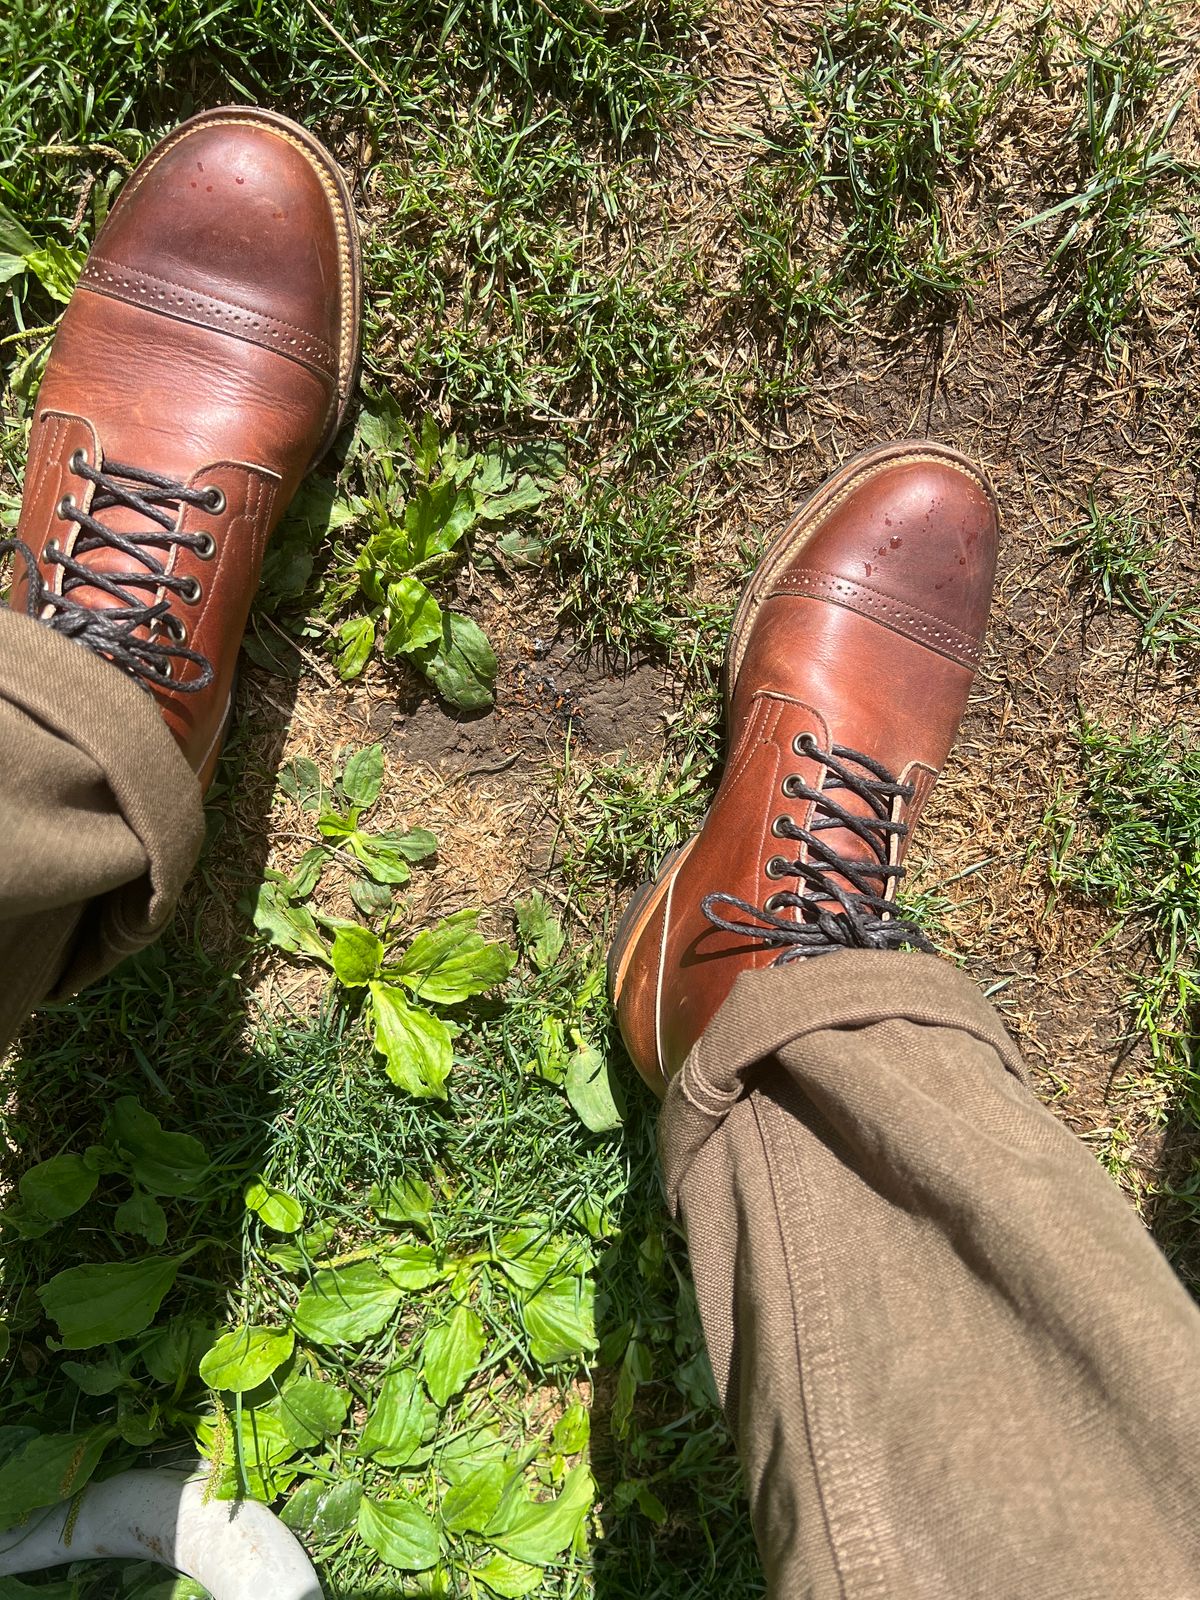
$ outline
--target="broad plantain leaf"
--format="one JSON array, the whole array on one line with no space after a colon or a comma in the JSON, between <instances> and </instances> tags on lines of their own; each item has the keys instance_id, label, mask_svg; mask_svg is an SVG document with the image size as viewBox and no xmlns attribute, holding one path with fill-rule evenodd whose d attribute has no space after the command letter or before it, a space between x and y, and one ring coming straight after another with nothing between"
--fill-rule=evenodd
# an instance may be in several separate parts
<instances>
[{"instance_id":1,"label":"broad plantain leaf","mask_svg":"<svg viewBox=\"0 0 1200 1600\"><path fill-rule=\"evenodd\" d=\"M289 1235L297 1232L303 1227L304 1209L300 1201L286 1191L271 1186L260 1176L247 1185L244 1196L246 1208L257 1214L265 1225L275 1231Z\"/></svg>"},{"instance_id":2,"label":"broad plantain leaf","mask_svg":"<svg viewBox=\"0 0 1200 1600\"><path fill-rule=\"evenodd\" d=\"M403 1294L372 1262L361 1262L344 1267L319 1270L300 1295L293 1319L296 1330L304 1337L322 1344L357 1343L379 1331L395 1313Z\"/></svg>"},{"instance_id":3,"label":"broad plantain leaf","mask_svg":"<svg viewBox=\"0 0 1200 1600\"><path fill-rule=\"evenodd\" d=\"M141 1332L150 1325L177 1275L183 1258L152 1256L133 1262L82 1265L59 1273L37 1292L48 1314L57 1325L65 1348L73 1350L91 1349Z\"/></svg>"},{"instance_id":4,"label":"broad plantain leaf","mask_svg":"<svg viewBox=\"0 0 1200 1600\"><path fill-rule=\"evenodd\" d=\"M9 1527L33 1511L72 1498L89 1481L106 1447L118 1434L113 1427L98 1427L86 1431L67 1434L33 1435L11 1454L0 1468L0 1526Z\"/></svg>"},{"instance_id":5,"label":"broad plantain leaf","mask_svg":"<svg viewBox=\"0 0 1200 1600\"><path fill-rule=\"evenodd\" d=\"M444 1084L453 1063L452 1036L447 1024L422 1007L412 1005L402 989L390 984L372 981L370 988L374 1021L374 1045L385 1058L386 1071L393 1082L415 1096L445 1098Z\"/></svg>"},{"instance_id":6,"label":"broad plantain leaf","mask_svg":"<svg viewBox=\"0 0 1200 1600\"><path fill-rule=\"evenodd\" d=\"M443 1004L454 1004L485 991L504 979L515 964L515 952L505 943L488 943L476 930L479 911L465 908L417 935L400 961L386 969L386 976L396 978L416 992L422 1000Z\"/></svg>"},{"instance_id":7,"label":"broad plantain leaf","mask_svg":"<svg viewBox=\"0 0 1200 1600\"><path fill-rule=\"evenodd\" d=\"M165 1131L157 1116L143 1108L133 1096L122 1096L116 1103L106 1123L105 1141L129 1162L133 1176L143 1188L154 1194L179 1197L194 1194L208 1174L209 1163L203 1145L192 1135Z\"/></svg>"},{"instance_id":8,"label":"broad plantain leaf","mask_svg":"<svg viewBox=\"0 0 1200 1600\"><path fill-rule=\"evenodd\" d=\"M342 792L352 805L365 809L374 804L382 788L385 764L382 743L377 743L355 753L347 762L340 781Z\"/></svg>"},{"instance_id":9,"label":"broad plantain leaf","mask_svg":"<svg viewBox=\"0 0 1200 1600\"><path fill-rule=\"evenodd\" d=\"M224 1334L203 1357L199 1369L200 1377L213 1389L239 1393L255 1389L292 1356L295 1334L289 1329L276 1329L259 1326L245 1326Z\"/></svg>"},{"instance_id":10,"label":"broad plantain leaf","mask_svg":"<svg viewBox=\"0 0 1200 1600\"><path fill-rule=\"evenodd\" d=\"M364 1498L359 1509L357 1524L359 1536L389 1566L405 1571L424 1571L436 1564L441 1551L437 1527L423 1510L412 1500L376 1501Z\"/></svg>"},{"instance_id":11,"label":"broad plantain leaf","mask_svg":"<svg viewBox=\"0 0 1200 1600\"><path fill-rule=\"evenodd\" d=\"M65 1153L57 1155L35 1165L23 1174L19 1183L21 1199L28 1211L38 1218L50 1221L60 1220L77 1212L92 1196L100 1176L96 1164L79 1155Z\"/></svg>"},{"instance_id":12,"label":"broad plantain leaf","mask_svg":"<svg viewBox=\"0 0 1200 1600\"><path fill-rule=\"evenodd\" d=\"M569 1472L557 1499L543 1502L530 1500L523 1490L515 1496L506 1496L495 1519L486 1531L488 1541L519 1560L538 1565L548 1565L569 1548L583 1524L593 1502L595 1490L594 1480L586 1465L579 1464Z\"/></svg>"},{"instance_id":13,"label":"broad plantain leaf","mask_svg":"<svg viewBox=\"0 0 1200 1600\"><path fill-rule=\"evenodd\" d=\"M366 986L378 973L383 957L384 946L378 936L369 930L356 924L349 924L338 927L330 956L334 971L339 980L350 988Z\"/></svg>"},{"instance_id":14,"label":"broad plantain leaf","mask_svg":"<svg viewBox=\"0 0 1200 1600\"><path fill-rule=\"evenodd\" d=\"M383 641L382 652L387 659L393 659L400 654L410 654L433 644L441 638L443 631L443 614L439 605L425 585L414 577L406 576L388 585L386 614L390 625Z\"/></svg>"},{"instance_id":15,"label":"broad plantain leaf","mask_svg":"<svg viewBox=\"0 0 1200 1600\"><path fill-rule=\"evenodd\" d=\"M568 1061L566 1077L567 1097L580 1119L589 1130L595 1133L609 1132L621 1126L625 1112L624 1095L611 1065L599 1051L581 1039Z\"/></svg>"},{"instance_id":16,"label":"broad plantain leaf","mask_svg":"<svg viewBox=\"0 0 1200 1600\"><path fill-rule=\"evenodd\" d=\"M375 1458L381 1465L393 1467L415 1466L428 1459L429 1451L423 1445L427 1419L427 1403L416 1372L403 1366L390 1371L384 1379L359 1443L359 1454Z\"/></svg>"},{"instance_id":17,"label":"broad plantain leaf","mask_svg":"<svg viewBox=\"0 0 1200 1600\"><path fill-rule=\"evenodd\" d=\"M350 1393L334 1384L306 1376L291 1378L280 1393L277 1404L279 1418L287 1436L297 1448L311 1449L341 1429L349 1410Z\"/></svg>"},{"instance_id":18,"label":"broad plantain leaf","mask_svg":"<svg viewBox=\"0 0 1200 1600\"><path fill-rule=\"evenodd\" d=\"M301 1539L317 1548L346 1531L355 1521L362 1498L362 1485L355 1479L345 1479L332 1485L320 1479L309 1480L295 1491L281 1513L281 1521Z\"/></svg>"},{"instance_id":19,"label":"broad plantain leaf","mask_svg":"<svg viewBox=\"0 0 1200 1600\"><path fill-rule=\"evenodd\" d=\"M416 654L415 659L445 700L454 707L466 711L485 710L493 704L497 664L496 656L483 632L472 619L459 613L447 612L443 614L442 636L439 642Z\"/></svg>"},{"instance_id":20,"label":"broad plantain leaf","mask_svg":"<svg viewBox=\"0 0 1200 1600\"><path fill-rule=\"evenodd\" d=\"M486 1340L483 1326L477 1314L467 1306L457 1305L448 1320L433 1327L426 1336L422 1354L422 1372L430 1394L439 1406L445 1406L451 1397L463 1388L478 1366Z\"/></svg>"}]
</instances>

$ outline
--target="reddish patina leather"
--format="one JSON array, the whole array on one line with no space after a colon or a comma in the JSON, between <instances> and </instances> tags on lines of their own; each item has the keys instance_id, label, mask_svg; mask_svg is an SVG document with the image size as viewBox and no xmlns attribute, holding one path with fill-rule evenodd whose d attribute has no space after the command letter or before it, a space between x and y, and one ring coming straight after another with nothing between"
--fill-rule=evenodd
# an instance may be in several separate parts
<instances>
[{"instance_id":1,"label":"reddish patina leather","mask_svg":"<svg viewBox=\"0 0 1200 1600\"><path fill-rule=\"evenodd\" d=\"M211 776L228 710L236 662L267 541L306 469L332 440L348 403L357 363L360 275L354 215L345 183L332 159L308 133L280 116L250 108L225 108L194 117L157 146L132 175L102 228L62 321L36 404L19 535L39 557L53 538L69 555L80 528L56 513L64 495L87 511L95 486L70 470L72 454L81 449L92 466L118 461L224 494L221 512L183 505L178 527L215 538L212 556L174 547L168 571L196 579L201 592L194 604L176 596L171 610L187 630L187 645L211 661L215 682L197 695L153 688L165 720L203 782ZM153 525L128 507L104 511L100 520L121 532L144 531ZM107 548L84 557L92 570L129 571L129 557ZM101 589L75 588L73 598L98 609L115 604ZM62 567L40 561L47 587L61 594ZM28 582L18 566L10 604L25 608ZM194 677L200 669L186 663L176 669L175 682Z\"/></svg>"},{"instance_id":2,"label":"reddish patina leather","mask_svg":"<svg viewBox=\"0 0 1200 1600\"><path fill-rule=\"evenodd\" d=\"M752 579L734 625L727 674L729 759L701 833L666 867L617 947L613 989L630 1057L659 1092L713 1017L740 971L770 964L778 950L713 927L700 908L706 895L725 892L758 906L793 883L766 875L772 857L798 858L807 847L771 834L780 815L807 827L815 803L788 799L780 787L790 773L819 789L825 764L795 750L794 739L810 733L823 751L839 744L874 758L915 790L911 802L895 801L893 817L913 827L952 745L978 663L993 590L998 524L994 495L983 473L953 452L920 441L875 450L835 475L779 537ZM869 858L868 847L846 828L821 833L822 841L850 858ZM838 802L863 815L866 804L840 790ZM892 860L902 860L912 833L893 845Z\"/></svg>"}]
</instances>

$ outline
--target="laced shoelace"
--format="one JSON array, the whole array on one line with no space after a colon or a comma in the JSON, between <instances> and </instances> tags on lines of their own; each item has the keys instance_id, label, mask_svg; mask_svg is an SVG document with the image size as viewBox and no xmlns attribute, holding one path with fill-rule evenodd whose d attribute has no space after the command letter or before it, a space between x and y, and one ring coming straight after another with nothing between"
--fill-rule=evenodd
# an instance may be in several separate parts
<instances>
[{"instance_id":1,"label":"laced shoelace","mask_svg":"<svg viewBox=\"0 0 1200 1600\"><path fill-rule=\"evenodd\" d=\"M28 613L37 620L48 606L54 613L45 624L101 653L145 687L168 687L177 693L198 693L213 683L214 671L207 657L186 647L187 625L173 612L176 599L194 605L203 594L199 580L166 571L173 547L190 550L207 560L216 552L212 534L180 532L177 521L185 504L218 516L225 508L225 496L219 488L191 488L167 476L108 460L102 469L92 466L80 450L70 457L70 472L96 486L87 512L68 494L56 507L59 519L77 523L82 531L70 556L52 538L43 549L42 561L63 568L62 593L55 593L44 580L31 547L19 538L0 540L0 555L13 554L24 562L28 576ZM124 506L148 518L157 528L129 533L117 531L99 520L99 513ZM130 571L97 571L86 559L105 548L129 557ZM92 607L75 597L84 587L103 592L115 602L112 606ZM174 663L191 662L199 671L185 682L175 679ZM144 592L164 591L161 600L147 599Z\"/></svg>"},{"instance_id":2,"label":"laced shoelace","mask_svg":"<svg viewBox=\"0 0 1200 1600\"><path fill-rule=\"evenodd\" d=\"M907 824L891 818L893 799L911 800L914 786L900 783L875 759L835 743L825 752L810 734L799 734L792 744L795 752L821 762L825 769L820 789L814 789L795 773L784 779L783 790L788 797L815 803L809 828L798 826L789 815L775 818L772 834L807 846L807 858L791 860L778 854L765 864L768 878L797 878L804 887L799 891L784 890L771 895L762 908L724 892L707 895L701 904L705 917L718 929L779 948L774 966L841 948L895 949L907 944L929 952L934 947L915 923L894 917L887 888L902 876L905 868L889 861L889 838L906 836ZM836 829L848 831L869 847L872 859L854 859L838 853L820 834ZM871 814L864 816L848 811L833 795L843 789L867 804ZM785 910L800 910L799 920L778 915ZM724 915L719 907L731 908L742 916Z\"/></svg>"}]
</instances>

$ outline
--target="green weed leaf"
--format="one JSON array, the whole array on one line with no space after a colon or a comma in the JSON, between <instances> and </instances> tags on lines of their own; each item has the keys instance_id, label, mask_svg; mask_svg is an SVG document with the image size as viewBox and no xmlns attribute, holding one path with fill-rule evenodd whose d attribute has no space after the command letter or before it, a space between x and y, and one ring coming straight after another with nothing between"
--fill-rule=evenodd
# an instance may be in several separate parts
<instances>
[{"instance_id":1,"label":"green weed leaf","mask_svg":"<svg viewBox=\"0 0 1200 1600\"><path fill-rule=\"evenodd\" d=\"M501 1237L496 1246L496 1258L506 1274L519 1288L530 1293L535 1292L554 1278L562 1276L588 1259L581 1242L561 1235L547 1235L541 1226L523 1226L512 1230Z\"/></svg>"},{"instance_id":2,"label":"green weed leaf","mask_svg":"<svg viewBox=\"0 0 1200 1600\"><path fill-rule=\"evenodd\" d=\"M460 488L451 482L443 482L431 487L419 485L405 509L404 527L408 537L414 565L452 549L476 521L474 498L469 489Z\"/></svg>"},{"instance_id":3,"label":"green weed leaf","mask_svg":"<svg viewBox=\"0 0 1200 1600\"><path fill-rule=\"evenodd\" d=\"M194 1194L207 1175L209 1163L203 1145L192 1135L165 1131L156 1115L143 1108L135 1097L123 1096L116 1102L106 1124L105 1137L107 1143L128 1162L133 1176L143 1188L154 1194L178 1197Z\"/></svg>"},{"instance_id":4,"label":"green weed leaf","mask_svg":"<svg viewBox=\"0 0 1200 1600\"><path fill-rule=\"evenodd\" d=\"M505 1600L521 1600L542 1586L545 1574L541 1568L500 1553L494 1553L483 1566L471 1569L474 1577L482 1581L491 1592Z\"/></svg>"},{"instance_id":5,"label":"green weed leaf","mask_svg":"<svg viewBox=\"0 0 1200 1600\"><path fill-rule=\"evenodd\" d=\"M269 1503L287 1490L295 1476L295 1469L283 1465L297 1452L279 1417L270 1405L244 1409L234 1431L246 1487L253 1498ZM205 1418L197 1428L197 1437L204 1454L220 1466L209 1479L213 1492L218 1499L240 1498L242 1488L234 1447L229 1448L227 1456L217 1443L218 1431L212 1419Z\"/></svg>"},{"instance_id":6,"label":"green weed leaf","mask_svg":"<svg viewBox=\"0 0 1200 1600\"><path fill-rule=\"evenodd\" d=\"M401 654L410 654L438 641L443 633L443 612L427 587L416 578L407 576L389 584L387 590L386 613L389 626L382 645L383 655L390 660Z\"/></svg>"},{"instance_id":7,"label":"green weed leaf","mask_svg":"<svg viewBox=\"0 0 1200 1600\"><path fill-rule=\"evenodd\" d=\"M36 249L35 241L20 222L4 207L0 205L0 283L8 282L26 272L28 258Z\"/></svg>"},{"instance_id":8,"label":"green weed leaf","mask_svg":"<svg viewBox=\"0 0 1200 1600\"><path fill-rule=\"evenodd\" d=\"M375 641L375 627L372 619L365 617L350 618L340 626L337 636L339 641L337 664L339 676L346 681L352 680L360 675L368 660Z\"/></svg>"},{"instance_id":9,"label":"green weed leaf","mask_svg":"<svg viewBox=\"0 0 1200 1600\"><path fill-rule=\"evenodd\" d=\"M386 1071L393 1082L414 1096L445 1098L444 1084L453 1062L452 1035L447 1024L422 1007L412 1005L403 990L389 984L373 982L370 986L374 1019L374 1047L384 1056Z\"/></svg>"},{"instance_id":10,"label":"green weed leaf","mask_svg":"<svg viewBox=\"0 0 1200 1600\"><path fill-rule=\"evenodd\" d=\"M306 1376L292 1378L280 1393L277 1405L278 1414L285 1433L297 1448L310 1450L341 1429L349 1408L350 1397L347 1391L330 1383Z\"/></svg>"},{"instance_id":11,"label":"green weed leaf","mask_svg":"<svg viewBox=\"0 0 1200 1600\"><path fill-rule=\"evenodd\" d=\"M551 911L544 896L536 891L516 905L515 910L520 943L539 972L546 970L556 962L565 944L565 934L561 924Z\"/></svg>"},{"instance_id":12,"label":"green weed leaf","mask_svg":"<svg viewBox=\"0 0 1200 1600\"><path fill-rule=\"evenodd\" d=\"M351 804L366 809L375 803L382 789L385 765L382 743L377 743L354 754L347 762L340 781L342 792Z\"/></svg>"},{"instance_id":13,"label":"green weed leaf","mask_svg":"<svg viewBox=\"0 0 1200 1600\"><path fill-rule=\"evenodd\" d=\"M357 1524L359 1536L389 1566L404 1571L424 1571L436 1564L440 1551L438 1530L426 1513L412 1500L375 1501L364 1498L359 1509Z\"/></svg>"},{"instance_id":14,"label":"green weed leaf","mask_svg":"<svg viewBox=\"0 0 1200 1600\"><path fill-rule=\"evenodd\" d=\"M118 1208L114 1217L114 1225L119 1233L145 1238L155 1248L165 1243L167 1232L167 1218L163 1207L151 1196L138 1190Z\"/></svg>"},{"instance_id":15,"label":"green weed leaf","mask_svg":"<svg viewBox=\"0 0 1200 1600\"><path fill-rule=\"evenodd\" d=\"M567 1065L566 1090L569 1101L584 1125L595 1134L611 1131L623 1123L625 1109L623 1093L610 1064L594 1047L580 1040Z\"/></svg>"},{"instance_id":16,"label":"green weed leaf","mask_svg":"<svg viewBox=\"0 0 1200 1600\"><path fill-rule=\"evenodd\" d=\"M279 883L269 880L259 887L253 910L253 921L256 929L267 936L271 943L287 953L306 955L328 963L329 953L319 934L313 916L306 908L293 905L287 892Z\"/></svg>"},{"instance_id":17,"label":"green weed leaf","mask_svg":"<svg viewBox=\"0 0 1200 1600\"><path fill-rule=\"evenodd\" d=\"M255 1389L292 1356L295 1335L292 1331L256 1326L245 1326L222 1335L202 1359L199 1370L201 1379L213 1389L238 1393Z\"/></svg>"},{"instance_id":18,"label":"green weed leaf","mask_svg":"<svg viewBox=\"0 0 1200 1600\"><path fill-rule=\"evenodd\" d=\"M380 1331L395 1313L403 1294L372 1262L362 1262L346 1267L319 1271L301 1293L293 1318L295 1328L304 1337L321 1344L357 1343Z\"/></svg>"},{"instance_id":19,"label":"green weed leaf","mask_svg":"<svg viewBox=\"0 0 1200 1600\"><path fill-rule=\"evenodd\" d=\"M339 980L350 988L366 986L377 974L383 959L384 947L380 939L370 930L354 924L338 927L331 952L331 959L334 971Z\"/></svg>"},{"instance_id":20,"label":"green weed leaf","mask_svg":"<svg viewBox=\"0 0 1200 1600\"><path fill-rule=\"evenodd\" d=\"M141 1332L150 1325L175 1280L182 1258L154 1256L133 1262L82 1265L60 1272L36 1293L58 1328L65 1348L73 1350L91 1349Z\"/></svg>"},{"instance_id":21,"label":"green weed leaf","mask_svg":"<svg viewBox=\"0 0 1200 1600\"><path fill-rule=\"evenodd\" d=\"M355 831L347 840L350 851L363 866L372 879L384 884L399 885L407 882L411 876L404 852L396 848L394 842L385 835L370 835Z\"/></svg>"},{"instance_id":22,"label":"green weed leaf","mask_svg":"<svg viewBox=\"0 0 1200 1600\"><path fill-rule=\"evenodd\" d=\"M385 1185L375 1184L368 1195L368 1205L382 1221L410 1223L428 1234L432 1219L433 1191L429 1184L416 1176L403 1175L389 1180Z\"/></svg>"},{"instance_id":23,"label":"green weed leaf","mask_svg":"<svg viewBox=\"0 0 1200 1600\"><path fill-rule=\"evenodd\" d=\"M442 1500L441 1513L443 1523L450 1531L483 1533L498 1509L509 1473L502 1461L492 1461L485 1464L460 1484L450 1487Z\"/></svg>"},{"instance_id":24,"label":"green weed leaf","mask_svg":"<svg viewBox=\"0 0 1200 1600\"><path fill-rule=\"evenodd\" d=\"M277 1232L290 1235L299 1231L303 1227L304 1209L300 1201L286 1191L271 1186L260 1176L247 1185L243 1198L247 1209L258 1215L265 1225Z\"/></svg>"},{"instance_id":25,"label":"green weed leaf","mask_svg":"<svg viewBox=\"0 0 1200 1600\"><path fill-rule=\"evenodd\" d=\"M27 1170L20 1179L19 1190L24 1207L33 1215L46 1221L57 1221L75 1213L90 1199L96 1187L99 1175L96 1164L79 1155L63 1153L50 1158Z\"/></svg>"},{"instance_id":26,"label":"green weed leaf","mask_svg":"<svg viewBox=\"0 0 1200 1600\"><path fill-rule=\"evenodd\" d=\"M429 1456L423 1445L427 1421L427 1404L416 1372L409 1368L396 1368L385 1376L359 1443L359 1453L366 1457L373 1457L382 1465L392 1467L414 1466Z\"/></svg>"},{"instance_id":27,"label":"green weed leaf","mask_svg":"<svg viewBox=\"0 0 1200 1600\"><path fill-rule=\"evenodd\" d=\"M417 935L399 963L388 967L387 973L414 990L423 1000L441 1004L454 1004L485 991L504 979L515 964L515 952L505 943L488 943L476 930L479 912L471 908L456 913Z\"/></svg>"},{"instance_id":28,"label":"green weed leaf","mask_svg":"<svg viewBox=\"0 0 1200 1600\"><path fill-rule=\"evenodd\" d=\"M448 1320L433 1327L426 1336L422 1357L422 1372L430 1394L439 1406L445 1406L451 1397L463 1388L478 1366L485 1344L484 1328L477 1314L467 1306L458 1305Z\"/></svg>"},{"instance_id":29,"label":"green weed leaf","mask_svg":"<svg viewBox=\"0 0 1200 1600\"><path fill-rule=\"evenodd\" d=\"M362 1486L357 1480L349 1479L331 1485L319 1479L310 1479L294 1492L281 1513L281 1519L287 1527L305 1542L317 1548L342 1534L355 1522L362 1499Z\"/></svg>"},{"instance_id":30,"label":"green weed leaf","mask_svg":"<svg viewBox=\"0 0 1200 1600\"><path fill-rule=\"evenodd\" d=\"M210 1328L187 1317L174 1317L164 1326L155 1329L148 1341L141 1345L141 1359L148 1373L159 1383L178 1390L197 1371L198 1363L218 1337Z\"/></svg>"},{"instance_id":31,"label":"green weed leaf","mask_svg":"<svg viewBox=\"0 0 1200 1600\"><path fill-rule=\"evenodd\" d=\"M590 1437L590 1412L580 1401L573 1401L566 1409L553 1429L552 1441L556 1450L567 1455L578 1453L587 1447Z\"/></svg>"},{"instance_id":32,"label":"green weed leaf","mask_svg":"<svg viewBox=\"0 0 1200 1600\"><path fill-rule=\"evenodd\" d=\"M572 1276L554 1279L520 1304L520 1315L530 1341L530 1353L535 1361L547 1366L578 1358L595 1350L597 1344L594 1318L595 1284L589 1277Z\"/></svg>"},{"instance_id":33,"label":"green weed leaf","mask_svg":"<svg viewBox=\"0 0 1200 1600\"><path fill-rule=\"evenodd\" d=\"M451 1275L454 1268L445 1266L429 1245L398 1245L386 1255L380 1257L378 1264L391 1280L402 1288L414 1291L428 1287L440 1279Z\"/></svg>"},{"instance_id":34,"label":"green weed leaf","mask_svg":"<svg viewBox=\"0 0 1200 1600\"><path fill-rule=\"evenodd\" d=\"M77 1433L32 1436L0 1466L0 1515L6 1528L30 1512L71 1498L85 1486L93 1474L106 1447L116 1436L116 1428L100 1427Z\"/></svg>"},{"instance_id":35,"label":"green weed leaf","mask_svg":"<svg viewBox=\"0 0 1200 1600\"><path fill-rule=\"evenodd\" d=\"M482 631L472 619L454 612L443 613L442 637L436 647L428 647L417 656L418 663L448 704L465 711L486 710L493 704L497 662L494 652Z\"/></svg>"},{"instance_id":36,"label":"green weed leaf","mask_svg":"<svg viewBox=\"0 0 1200 1600\"><path fill-rule=\"evenodd\" d=\"M323 790L319 770L316 763L309 757L297 756L279 773L278 784L281 791L299 804L304 811L311 813L320 812Z\"/></svg>"},{"instance_id":37,"label":"green weed leaf","mask_svg":"<svg viewBox=\"0 0 1200 1600\"><path fill-rule=\"evenodd\" d=\"M519 1560L543 1566L553 1561L571 1546L593 1503L595 1488L591 1473L586 1465L581 1464L569 1471L558 1499L543 1502L533 1501L523 1491L506 1499L486 1533L490 1542Z\"/></svg>"}]
</instances>

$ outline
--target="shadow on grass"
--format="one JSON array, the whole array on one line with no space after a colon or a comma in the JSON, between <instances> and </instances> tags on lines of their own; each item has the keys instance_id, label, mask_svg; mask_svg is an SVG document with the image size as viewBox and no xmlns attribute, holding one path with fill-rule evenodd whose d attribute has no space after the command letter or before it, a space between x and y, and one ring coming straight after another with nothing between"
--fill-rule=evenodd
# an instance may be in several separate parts
<instances>
[{"instance_id":1,"label":"shadow on grass","mask_svg":"<svg viewBox=\"0 0 1200 1600\"><path fill-rule=\"evenodd\" d=\"M609 1056L625 1065L624 1080L636 1083L623 1132L629 1169L617 1237L600 1262L597 1303L600 1361L593 1374L592 1466L600 1491L604 1537L596 1552L594 1578L597 1600L699 1600L719 1590L726 1600L755 1600L766 1592L733 1443L720 1411L704 1342L683 1232L668 1216L662 1193L656 1145L657 1103L628 1064L614 1023L607 1044Z\"/></svg>"}]
</instances>

